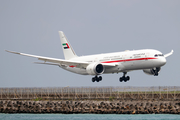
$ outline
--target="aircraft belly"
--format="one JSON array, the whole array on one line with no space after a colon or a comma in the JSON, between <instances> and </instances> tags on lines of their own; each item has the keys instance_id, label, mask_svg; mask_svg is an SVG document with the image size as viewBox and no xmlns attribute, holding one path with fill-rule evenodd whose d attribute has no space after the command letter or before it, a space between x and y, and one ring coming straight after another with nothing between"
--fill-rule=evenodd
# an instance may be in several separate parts
<instances>
[{"instance_id":1,"label":"aircraft belly","mask_svg":"<svg viewBox=\"0 0 180 120\"><path fill-rule=\"evenodd\" d=\"M119 67L121 66L117 66L115 67L106 67L104 72L105 74L112 73L116 73L120 71L121 70L123 70Z\"/></svg>"}]
</instances>

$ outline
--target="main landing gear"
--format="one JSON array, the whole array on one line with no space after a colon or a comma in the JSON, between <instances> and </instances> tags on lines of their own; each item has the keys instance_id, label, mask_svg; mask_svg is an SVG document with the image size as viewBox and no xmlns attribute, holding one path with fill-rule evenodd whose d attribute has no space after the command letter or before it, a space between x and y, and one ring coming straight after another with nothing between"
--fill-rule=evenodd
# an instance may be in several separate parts
<instances>
[{"instance_id":1,"label":"main landing gear","mask_svg":"<svg viewBox=\"0 0 180 120\"><path fill-rule=\"evenodd\" d=\"M128 72L123 72L123 76L119 78L119 81L121 82L125 81L123 82L126 82L130 80L130 77L128 75L127 77L125 76L127 73Z\"/></svg>"},{"instance_id":2,"label":"main landing gear","mask_svg":"<svg viewBox=\"0 0 180 120\"><path fill-rule=\"evenodd\" d=\"M102 78L103 77L99 76L100 77L96 76L92 78L92 82L96 82L94 81L98 82L102 80Z\"/></svg>"}]
</instances>

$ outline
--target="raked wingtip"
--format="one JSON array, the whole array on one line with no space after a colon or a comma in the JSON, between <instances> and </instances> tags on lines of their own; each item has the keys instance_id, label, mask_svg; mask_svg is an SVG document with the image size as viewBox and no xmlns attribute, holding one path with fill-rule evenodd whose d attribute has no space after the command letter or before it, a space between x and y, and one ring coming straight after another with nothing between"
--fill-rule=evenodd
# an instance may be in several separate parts
<instances>
[{"instance_id":1,"label":"raked wingtip","mask_svg":"<svg viewBox=\"0 0 180 120\"><path fill-rule=\"evenodd\" d=\"M20 53L12 51L6 50L5 51L7 52L16 54L20 54Z\"/></svg>"}]
</instances>

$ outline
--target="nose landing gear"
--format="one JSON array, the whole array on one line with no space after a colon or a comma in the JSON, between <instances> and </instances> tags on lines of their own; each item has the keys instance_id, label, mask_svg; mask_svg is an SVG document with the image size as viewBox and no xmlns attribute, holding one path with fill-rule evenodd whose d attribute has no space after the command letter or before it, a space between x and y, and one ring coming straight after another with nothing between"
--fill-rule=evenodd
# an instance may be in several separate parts
<instances>
[{"instance_id":1,"label":"nose landing gear","mask_svg":"<svg viewBox=\"0 0 180 120\"><path fill-rule=\"evenodd\" d=\"M121 82L125 81L123 82L126 82L130 80L130 77L128 75L127 77L125 76L127 73L128 72L123 72L123 76L119 78L119 81Z\"/></svg>"},{"instance_id":2,"label":"nose landing gear","mask_svg":"<svg viewBox=\"0 0 180 120\"><path fill-rule=\"evenodd\" d=\"M154 68L156 69L152 69L154 73L154 76L158 76L160 69L161 68Z\"/></svg>"},{"instance_id":3,"label":"nose landing gear","mask_svg":"<svg viewBox=\"0 0 180 120\"><path fill-rule=\"evenodd\" d=\"M96 82L95 81L97 82L102 81L102 77L101 76L97 77L99 76L96 76L92 78L92 82Z\"/></svg>"}]
</instances>

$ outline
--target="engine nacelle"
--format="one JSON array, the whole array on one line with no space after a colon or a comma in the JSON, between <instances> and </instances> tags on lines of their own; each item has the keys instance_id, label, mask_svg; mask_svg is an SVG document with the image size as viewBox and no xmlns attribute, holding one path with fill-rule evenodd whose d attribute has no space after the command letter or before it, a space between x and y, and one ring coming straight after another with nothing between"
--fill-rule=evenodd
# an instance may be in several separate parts
<instances>
[{"instance_id":1,"label":"engine nacelle","mask_svg":"<svg viewBox=\"0 0 180 120\"><path fill-rule=\"evenodd\" d=\"M98 75L103 74L103 73L105 69L103 65L99 63L91 63L93 64L89 64L86 69L87 73L90 75Z\"/></svg>"},{"instance_id":2,"label":"engine nacelle","mask_svg":"<svg viewBox=\"0 0 180 120\"><path fill-rule=\"evenodd\" d=\"M161 69L162 68L156 68L154 69L144 69L143 72L149 75L155 75L156 70L158 74L159 73Z\"/></svg>"}]
</instances>

